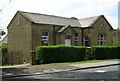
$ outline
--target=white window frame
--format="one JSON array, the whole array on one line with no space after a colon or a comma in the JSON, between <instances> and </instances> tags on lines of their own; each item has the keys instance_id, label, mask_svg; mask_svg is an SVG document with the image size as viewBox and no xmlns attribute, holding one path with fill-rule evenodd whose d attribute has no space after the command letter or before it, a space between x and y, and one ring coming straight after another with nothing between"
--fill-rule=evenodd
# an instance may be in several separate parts
<instances>
[{"instance_id":1,"label":"white window frame","mask_svg":"<svg viewBox=\"0 0 120 81\"><path fill-rule=\"evenodd\" d=\"M98 45L101 46L106 46L106 34L102 34L98 34ZM103 35L103 37L101 36ZM102 41L102 45L101 43Z\"/></svg>"},{"instance_id":2,"label":"white window frame","mask_svg":"<svg viewBox=\"0 0 120 81\"><path fill-rule=\"evenodd\" d=\"M78 34L75 34L75 41L78 41ZM76 35L77 35L77 36L76 37Z\"/></svg>"},{"instance_id":3,"label":"white window frame","mask_svg":"<svg viewBox=\"0 0 120 81\"><path fill-rule=\"evenodd\" d=\"M49 44L49 32L42 32L42 46L48 46ZM43 33L47 33L47 35L43 35ZM43 42L44 42L44 43L43 44Z\"/></svg>"},{"instance_id":4,"label":"white window frame","mask_svg":"<svg viewBox=\"0 0 120 81\"><path fill-rule=\"evenodd\" d=\"M84 41L83 45L86 46L85 43L86 42L90 43L89 42L89 38L88 37L84 37L83 40ZM87 39L86 40L86 38L87 38Z\"/></svg>"},{"instance_id":5,"label":"white window frame","mask_svg":"<svg viewBox=\"0 0 120 81\"><path fill-rule=\"evenodd\" d=\"M78 34L75 34L74 37L74 45L77 46L78 44Z\"/></svg>"}]
</instances>

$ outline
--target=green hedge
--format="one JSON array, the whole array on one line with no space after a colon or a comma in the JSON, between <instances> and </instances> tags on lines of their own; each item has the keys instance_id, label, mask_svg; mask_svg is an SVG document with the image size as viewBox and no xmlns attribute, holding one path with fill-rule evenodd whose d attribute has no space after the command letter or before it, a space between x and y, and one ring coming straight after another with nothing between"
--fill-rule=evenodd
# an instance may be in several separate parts
<instances>
[{"instance_id":1,"label":"green hedge","mask_svg":"<svg viewBox=\"0 0 120 81\"><path fill-rule=\"evenodd\" d=\"M120 45L119 47L117 46L94 46L90 48L83 47L79 46L38 46L36 49L36 62L37 64L44 63L51 63L66 62L73 62L77 61L90 60L94 59L96 60L111 59L120 59Z\"/></svg>"},{"instance_id":2,"label":"green hedge","mask_svg":"<svg viewBox=\"0 0 120 81\"><path fill-rule=\"evenodd\" d=\"M119 60L120 58L120 46L118 46L117 49L117 56Z\"/></svg>"},{"instance_id":3,"label":"green hedge","mask_svg":"<svg viewBox=\"0 0 120 81\"><path fill-rule=\"evenodd\" d=\"M85 60L85 47L75 46L38 46L36 49L36 58L37 64L44 63L50 63L63 62L67 62L80 61Z\"/></svg>"},{"instance_id":4,"label":"green hedge","mask_svg":"<svg viewBox=\"0 0 120 81\"><path fill-rule=\"evenodd\" d=\"M120 58L120 54L119 56L120 52L120 47L117 47L113 46L115 47L111 46L95 46L97 47L92 47L92 50L93 58L97 60L100 59L98 60L107 59L116 59Z\"/></svg>"}]
</instances>

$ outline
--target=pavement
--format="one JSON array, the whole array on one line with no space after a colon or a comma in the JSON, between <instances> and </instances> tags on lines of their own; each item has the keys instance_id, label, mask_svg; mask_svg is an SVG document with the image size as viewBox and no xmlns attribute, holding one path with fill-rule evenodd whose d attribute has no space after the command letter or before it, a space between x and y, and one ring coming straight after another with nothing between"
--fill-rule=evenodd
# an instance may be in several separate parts
<instances>
[{"instance_id":1,"label":"pavement","mask_svg":"<svg viewBox=\"0 0 120 81\"><path fill-rule=\"evenodd\" d=\"M63 64L62 66L62 64L48 65L50 64L46 65L33 65L33 66L29 64L16 65L12 66L6 66L0 67L2 70L2 77L4 78L15 77L26 76L30 76L43 74L52 73L64 71L70 71L79 70L93 68L103 67L107 66L120 65L118 61L119 60L114 60L110 61L112 60L106 60L108 61L100 62L89 63L79 64Z\"/></svg>"}]
</instances>

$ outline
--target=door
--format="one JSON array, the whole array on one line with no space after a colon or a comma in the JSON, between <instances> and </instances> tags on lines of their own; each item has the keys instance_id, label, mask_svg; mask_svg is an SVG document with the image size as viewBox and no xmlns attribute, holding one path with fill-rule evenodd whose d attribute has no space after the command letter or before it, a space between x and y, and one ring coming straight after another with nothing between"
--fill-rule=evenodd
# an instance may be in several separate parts
<instances>
[{"instance_id":1,"label":"door","mask_svg":"<svg viewBox=\"0 0 120 81\"><path fill-rule=\"evenodd\" d=\"M65 40L65 46L70 46L71 44L71 36L70 35L66 35Z\"/></svg>"}]
</instances>

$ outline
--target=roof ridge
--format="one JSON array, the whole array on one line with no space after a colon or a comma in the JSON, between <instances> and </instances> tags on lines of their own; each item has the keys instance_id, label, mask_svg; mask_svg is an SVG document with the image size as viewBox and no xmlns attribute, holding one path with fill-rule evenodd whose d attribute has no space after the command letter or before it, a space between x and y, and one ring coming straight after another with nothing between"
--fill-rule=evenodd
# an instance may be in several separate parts
<instances>
[{"instance_id":1,"label":"roof ridge","mask_svg":"<svg viewBox=\"0 0 120 81\"><path fill-rule=\"evenodd\" d=\"M18 12L25 13L33 14L40 15L48 16L55 17L64 18L66 19L77 20L72 18L59 16L53 15L43 14L35 12L30 12L22 11L18 10Z\"/></svg>"},{"instance_id":2,"label":"roof ridge","mask_svg":"<svg viewBox=\"0 0 120 81\"><path fill-rule=\"evenodd\" d=\"M78 20L87 19L95 17L99 17L104 15L99 15L97 16L93 16L82 18L81 18Z\"/></svg>"},{"instance_id":3,"label":"roof ridge","mask_svg":"<svg viewBox=\"0 0 120 81\"><path fill-rule=\"evenodd\" d=\"M62 26L70 24L72 26L79 27L82 25L79 23L79 19L73 19L65 17L58 16L52 15L43 14L30 12L20 11L17 12L23 15L23 16L27 18L30 22L37 23L41 24L39 23L43 24L47 24L58 25L62 25Z\"/></svg>"},{"instance_id":4,"label":"roof ridge","mask_svg":"<svg viewBox=\"0 0 120 81\"><path fill-rule=\"evenodd\" d=\"M65 25L67 26L63 26L59 31L58 29L58 32L62 32L67 28L72 26L70 25Z\"/></svg>"},{"instance_id":5,"label":"roof ridge","mask_svg":"<svg viewBox=\"0 0 120 81\"><path fill-rule=\"evenodd\" d=\"M98 15L100 16L97 16L89 26L91 26L99 20L103 15Z\"/></svg>"},{"instance_id":6,"label":"roof ridge","mask_svg":"<svg viewBox=\"0 0 120 81\"><path fill-rule=\"evenodd\" d=\"M84 27L91 27L97 20L103 16L105 15L97 15L99 16L94 16L83 18L79 19L79 21L82 25Z\"/></svg>"}]
</instances>

